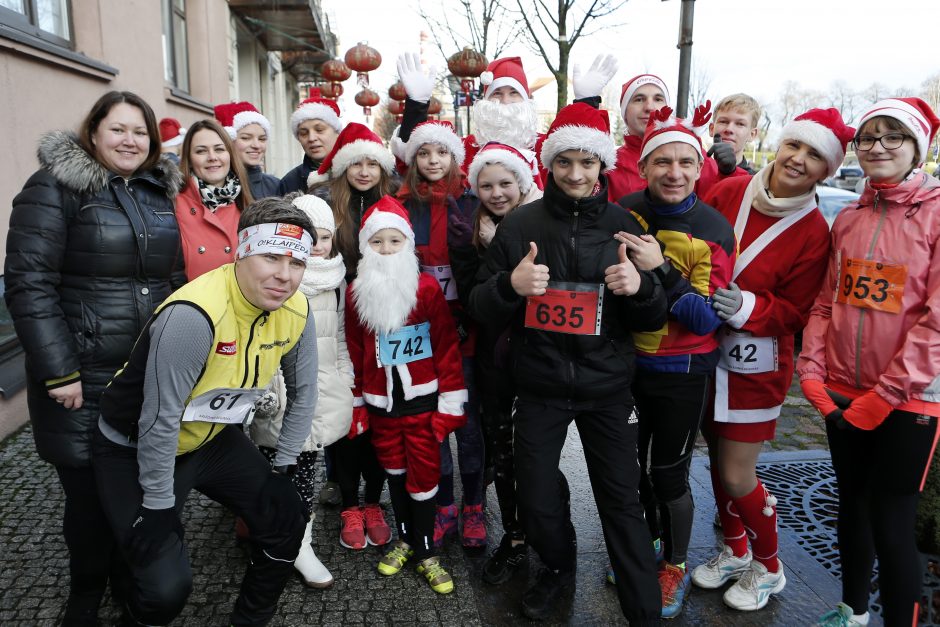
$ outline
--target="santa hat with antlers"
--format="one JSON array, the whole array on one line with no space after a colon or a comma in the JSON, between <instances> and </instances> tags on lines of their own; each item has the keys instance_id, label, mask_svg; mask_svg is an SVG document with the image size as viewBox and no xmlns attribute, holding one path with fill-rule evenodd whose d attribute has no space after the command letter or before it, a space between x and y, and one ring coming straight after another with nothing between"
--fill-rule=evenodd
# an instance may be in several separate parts
<instances>
[{"instance_id":1,"label":"santa hat with antlers","mask_svg":"<svg viewBox=\"0 0 940 627\"><path fill-rule=\"evenodd\" d=\"M640 161L657 148L668 143L679 142L691 145L698 151L700 158L704 159L704 153L700 135L706 129L711 116L711 102L707 100L705 104L697 107L691 120L675 117L671 108L667 106L651 113L642 143Z\"/></svg>"}]
</instances>

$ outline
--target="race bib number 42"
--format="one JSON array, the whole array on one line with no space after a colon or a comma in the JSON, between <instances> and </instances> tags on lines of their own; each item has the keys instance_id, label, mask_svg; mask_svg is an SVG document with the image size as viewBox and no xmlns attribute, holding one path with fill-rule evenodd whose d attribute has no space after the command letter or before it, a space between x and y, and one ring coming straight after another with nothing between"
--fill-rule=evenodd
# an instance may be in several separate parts
<instances>
[{"instance_id":1,"label":"race bib number 42","mask_svg":"<svg viewBox=\"0 0 940 627\"><path fill-rule=\"evenodd\" d=\"M430 357L432 353L429 322L424 322L419 324L407 326L388 334L380 333L377 337L378 360L380 365L398 365L405 364Z\"/></svg>"},{"instance_id":2,"label":"race bib number 42","mask_svg":"<svg viewBox=\"0 0 940 627\"><path fill-rule=\"evenodd\" d=\"M835 300L840 303L891 313L897 313L901 310L902 300L908 270L905 265L884 263L874 260L843 258L841 262L840 281Z\"/></svg>"},{"instance_id":3,"label":"race bib number 42","mask_svg":"<svg viewBox=\"0 0 940 627\"><path fill-rule=\"evenodd\" d=\"M563 282L549 282L546 294L527 297L525 316L525 326L532 329L579 335L600 335L604 288L603 284Z\"/></svg>"},{"instance_id":4,"label":"race bib number 42","mask_svg":"<svg viewBox=\"0 0 940 627\"><path fill-rule=\"evenodd\" d=\"M777 342L776 337L756 337L746 333L740 333L725 329L720 339L720 365L726 370L742 374L753 374L776 371L778 363Z\"/></svg>"},{"instance_id":5,"label":"race bib number 42","mask_svg":"<svg viewBox=\"0 0 940 627\"><path fill-rule=\"evenodd\" d=\"M257 388L218 388L202 394L192 399L186 407L182 418L183 422L192 421L207 422L227 424L250 424L254 414L256 400L263 394L264 390Z\"/></svg>"}]
</instances>

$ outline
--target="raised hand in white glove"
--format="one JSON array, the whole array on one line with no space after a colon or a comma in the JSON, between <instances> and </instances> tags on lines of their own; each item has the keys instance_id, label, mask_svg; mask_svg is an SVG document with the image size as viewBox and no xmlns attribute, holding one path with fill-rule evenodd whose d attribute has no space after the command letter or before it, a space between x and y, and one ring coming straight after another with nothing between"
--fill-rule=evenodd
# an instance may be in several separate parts
<instances>
[{"instance_id":1,"label":"raised hand in white glove","mask_svg":"<svg viewBox=\"0 0 940 627\"><path fill-rule=\"evenodd\" d=\"M615 75L618 68L618 63L615 57L611 55L600 54L595 59L588 71L582 75L578 64L573 65L572 84L575 98L580 99L595 96L599 96L604 88Z\"/></svg>"},{"instance_id":2,"label":"raised hand in white glove","mask_svg":"<svg viewBox=\"0 0 940 627\"><path fill-rule=\"evenodd\" d=\"M726 321L736 314L741 308L743 304L743 297L741 289L732 281L727 288L717 288L712 297L712 306L715 310L719 318Z\"/></svg>"},{"instance_id":3,"label":"raised hand in white glove","mask_svg":"<svg viewBox=\"0 0 940 627\"><path fill-rule=\"evenodd\" d=\"M425 103L429 101L434 87L435 68L430 67L427 75L421 66L419 54L415 53L405 53L398 56L397 67L399 78L405 88L408 97L415 101Z\"/></svg>"}]
</instances>

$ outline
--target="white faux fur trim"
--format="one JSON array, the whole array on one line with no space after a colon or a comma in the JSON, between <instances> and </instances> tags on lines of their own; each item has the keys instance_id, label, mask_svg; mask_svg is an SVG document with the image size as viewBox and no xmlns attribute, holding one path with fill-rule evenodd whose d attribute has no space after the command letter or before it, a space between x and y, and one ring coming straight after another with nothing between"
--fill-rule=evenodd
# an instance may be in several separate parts
<instances>
[{"instance_id":1,"label":"white faux fur trim","mask_svg":"<svg viewBox=\"0 0 940 627\"><path fill-rule=\"evenodd\" d=\"M630 100L639 87L648 84L652 84L660 88L667 103L669 100L669 92L667 87L663 81L657 76L653 75L641 75L634 80L623 94L620 103L621 116L625 121L626 115L626 109Z\"/></svg>"},{"instance_id":2,"label":"white faux fur trim","mask_svg":"<svg viewBox=\"0 0 940 627\"><path fill-rule=\"evenodd\" d=\"M316 185L330 180L330 174L320 174L318 170L314 170L308 175L307 182L307 189L309 190Z\"/></svg>"},{"instance_id":3,"label":"white faux fur trim","mask_svg":"<svg viewBox=\"0 0 940 627\"><path fill-rule=\"evenodd\" d=\"M363 398L364 397L353 397L353 407L361 407L365 405Z\"/></svg>"},{"instance_id":4,"label":"white faux fur trim","mask_svg":"<svg viewBox=\"0 0 940 627\"><path fill-rule=\"evenodd\" d=\"M685 143L695 148L699 155L700 159L704 158L701 144L697 137L693 136L686 132L682 131L666 131L654 136L647 142L643 146L640 158L642 160L657 148L668 143Z\"/></svg>"},{"instance_id":5,"label":"white faux fur trim","mask_svg":"<svg viewBox=\"0 0 940 627\"><path fill-rule=\"evenodd\" d=\"M742 293L742 307L725 322L734 329L741 329L748 320L753 311L756 304L756 298L753 292L744 290Z\"/></svg>"},{"instance_id":6,"label":"white faux fur trim","mask_svg":"<svg viewBox=\"0 0 940 627\"><path fill-rule=\"evenodd\" d=\"M453 131L439 124L423 124L416 128L412 133L405 147L405 163L411 166L420 147L425 144L441 145L448 149L454 157L455 162L458 167L463 164L465 157L465 152L462 140Z\"/></svg>"},{"instance_id":7,"label":"white faux fur trim","mask_svg":"<svg viewBox=\"0 0 940 627\"><path fill-rule=\"evenodd\" d=\"M364 158L374 159L384 169L387 174L391 174L394 168L394 159L387 149L374 141L364 140L356 140L345 145L337 151L333 157L330 172L332 178L337 178L347 170L349 166Z\"/></svg>"},{"instance_id":8,"label":"white faux fur trim","mask_svg":"<svg viewBox=\"0 0 940 627\"><path fill-rule=\"evenodd\" d=\"M616 147L610 135L592 127L578 125L576 126L563 126L555 130L548 135L542 145L540 156L540 160L544 169L551 170L551 164L557 155L568 150L579 150L596 155L603 163L605 173L614 170L616 165Z\"/></svg>"},{"instance_id":9,"label":"white faux fur trim","mask_svg":"<svg viewBox=\"0 0 940 627\"><path fill-rule=\"evenodd\" d=\"M435 486L432 490L426 492L410 493L411 499L418 501L426 501L432 498L438 493L439 486Z\"/></svg>"},{"instance_id":10,"label":"white faux fur trim","mask_svg":"<svg viewBox=\"0 0 940 627\"><path fill-rule=\"evenodd\" d=\"M399 135L401 126L399 124L393 132L389 142L389 147L394 157L404 162L406 154L406 143L402 141Z\"/></svg>"},{"instance_id":11,"label":"white faux fur trim","mask_svg":"<svg viewBox=\"0 0 940 627\"><path fill-rule=\"evenodd\" d=\"M414 234L412 228L405 219L394 213L386 211L375 211L368 219L359 231L359 239L360 251L363 251L368 245L369 240L377 231L387 228L393 228L398 230L404 234L413 245L414 243Z\"/></svg>"},{"instance_id":12,"label":"white faux fur trim","mask_svg":"<svg viewBox=\"0 0 940 627\"><path fill-rule=\"evenodd\" d=\"M291 114L290 122L292 133L296 137L300 124L308 120L320 120L326 123L335 129L338 134L342 129L342 123L334 110L327 105L319 103L308 103L301 106Z\"/></svg>"},{"instance_id":13,"label":"white faux fur trim","mask_svg":"<svg viewBox=\"0 0 940 627\"><path fill-rule=\"evenodd\" d=\"M926 157L930 134L930 126L920 110L901 100L892 98L882 100L874 104L870 110L863 115L858 124L858 129L862 128L867 121L873 117L884 116L893 118L900 122L915 135L918 148L918 161L922 165Z\"/></svg>"},{"instance_id":14,"label":"white faux fur trim","mask_svg":"<svg viewBox=\"0 0 940 627\"><path fill-rule=\"evenodd\" d=\"M533 184L533 173L531 167L521 158L509 151L501 149L491 148L484 151L478 152L471 163L468 172L468 177L473 193L478 195L477 180L482 169L488 165L501 165L510 171L517 180L522 196L527 194Z\"/></svg>"},{"instance_id":15,"label":"white faux fur trim","mask_svg":"<svg viewBox=\"0 0 940 627\"><path fill-rule=\"evenodd\" d=\"M828 166L828 176L833 176L841 165L845 157L845 151L834 134L826 127L810 120L793 120L781 132L781 142L787 139L794 139L811 146L825 158Z\"/></svg>"},{"instance_id":16,"label":"white faux fur trim","mask_svg":"<svg viewBox=\"0 0 940 627\"><path fill-rule=\"evenodd\" d=\"M507 76L494 79L486 86L484 97L488 98L493 91L503 86L509 86L516 90L519 94L525 98L530 98L529 94L525 87L518 81L514 78Z\"/></svg>"},{"instance_id":17,"label":"white faux fur trim","mask_svg":"<svg viewBox=\"0 0 940 627\"><path fill-rule=\"evenodd\" d=\"M181 145L184 141L187 129L181 128L177 136L164 142L162 142L161 147L164 148L169 148Z\"/></svg>"},{"instance_id":18,"label":"white faux fur trim","mask_svg":"<svg viewBox=\"0 0 940 627\"><path fill-rule=\"evenodd\" d=\"M464 411L464 403L468 402L468 391L465 389L446 392L441 392L438 396L438 406L437 411L439 413L457 416L463 415Z\"/></svg>"},{"instance_id":19,"label":"white faux fur trim","mask_svg":"<svg viewBox=\"0 0 940 627\"><path fill-rule=\"evenodd\" d=\"M390 469L386 468L387 469L384 469L386 473L393 475L402 475L406 474L407 470L403 468L399 469L398 468L394 469Z\"/></svg>"},{"instance_id":20,"label":"white faux fur trim","mask_svg":"<svg viewBox=\"0 0 940 627\"><path fill-rule=\"evenodd\" d=\"M237 136L237 132L246 126L252 124L257 124L261 126L270 140L272 133L272 128L269 120L259 112L255 111L242 111L234 116L232 127Z\"/></svg>"}]
</instances>

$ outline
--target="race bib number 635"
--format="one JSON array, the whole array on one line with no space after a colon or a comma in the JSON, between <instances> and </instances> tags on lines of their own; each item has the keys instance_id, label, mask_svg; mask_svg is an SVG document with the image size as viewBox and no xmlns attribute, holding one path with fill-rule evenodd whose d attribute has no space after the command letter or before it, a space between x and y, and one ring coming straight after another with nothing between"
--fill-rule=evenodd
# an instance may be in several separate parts
<instances>
[{"instance_id":1,"label":"race bib number 635","mask_svg":"<svg viewBox=\"0 0 940 627\"><path fill-rule=\"evenodd\" d=\"M581 335L600 335L604 288L603 284L563 282L549 282L549 286L544 295L528 297L525 314L525 327L553 332Z\"/></svg>"}]
</instances>

